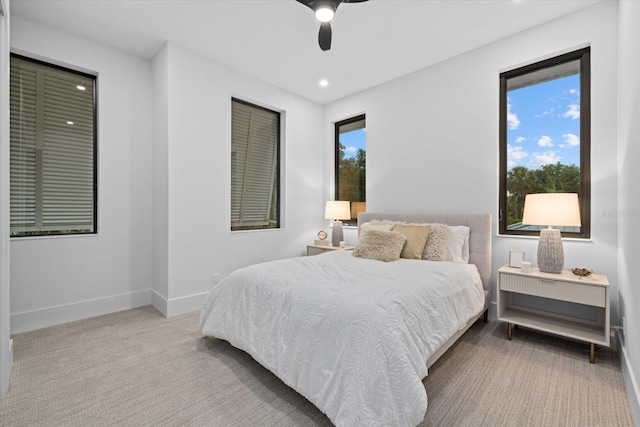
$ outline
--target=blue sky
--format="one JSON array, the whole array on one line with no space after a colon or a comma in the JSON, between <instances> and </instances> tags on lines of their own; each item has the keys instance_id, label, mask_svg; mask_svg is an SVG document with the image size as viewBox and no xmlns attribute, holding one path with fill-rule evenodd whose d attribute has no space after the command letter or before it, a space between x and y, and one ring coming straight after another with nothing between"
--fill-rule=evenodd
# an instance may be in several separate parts
<instances>
[{"instance_id":1,"label":"blue sky","mask_svg":"<svg viewBox=\"0 0 640 427\"><path fill-rule=\"evenodd\" d=\"M364 128L340 134L340 141L345 147L345 158L355 157L359 148L366 150L366 130L367 129Z\"/></svg>"},{"instance_id":2,"label":"blue sky","mask_svg":"<svg viewBox=\"0 0 640 427\"><path fill-rule=\"evenodd\" d=\"M514 90L508 92L507 134L508 138L507 155L508 169L517 166L524 166L530 169L536 169L545 164L553 164L558 163L579 165L580 145L579 146L580 129L579 74L570 76Z\"/></svg>"}]
</instances>

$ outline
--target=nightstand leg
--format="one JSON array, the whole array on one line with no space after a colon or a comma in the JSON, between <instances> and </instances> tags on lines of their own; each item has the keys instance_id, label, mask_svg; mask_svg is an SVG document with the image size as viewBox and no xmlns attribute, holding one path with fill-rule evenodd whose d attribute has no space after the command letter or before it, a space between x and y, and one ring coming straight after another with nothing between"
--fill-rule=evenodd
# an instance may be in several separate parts
<instances>
[{"instance_id":1,"label":"nightstand leg","mask_svg":"<svg viewBox=\"0 0 640 427\"><path fill-rule=\"evenodd\" d=\"M512 325L511 323L507 323L508 329L508 334L507 336L508 340L512 340Z\"/></svg>"},{"instance_id":2,"label":"nightstand leg","mask_svg":"<svg viewBox=\"0 0 640 427\"><path fill-rule=\"evenodd\" d=\"M595 361L595 347L594 343L591 343L590 346L590 354L589 359L590 363L594 363Z\"/></svg>"}]
</instances>

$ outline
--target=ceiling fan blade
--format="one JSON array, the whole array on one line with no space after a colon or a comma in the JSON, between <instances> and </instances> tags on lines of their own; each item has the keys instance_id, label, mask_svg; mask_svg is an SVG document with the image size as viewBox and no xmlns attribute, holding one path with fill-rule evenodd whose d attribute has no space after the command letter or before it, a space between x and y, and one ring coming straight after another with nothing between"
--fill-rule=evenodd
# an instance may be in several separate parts
<instances>
[{"instance_id":1,"label":"ceiling fan blade","mask_svg":"<svg viewBox=\"0 0 640 427\"><path fill-rule=\"evenodd\" d=\"M318 8L322 6L332 6L334 10L336 9L339 4L346 0L295 0L301 3L315 11ZM360 0L358 1L364 1Z\"/></svg>"},{"instance_id":2,"label":"ceiling fan blade","mask_svg":"<svg viewBox=\"0 0 640 427\"><path fill-rule=\"evenodd\" d=\"M331 48L332 30L329 22L321 24L319 32L318 39L320 47L323 51L327 51Z\"/></svg>"},{"instance_id":3,"label":"ceiling fan blade","mask_svg":"<svg viewBox=\"0 0 640 427\"><path fill-rule=\"evenodd\" d=\"M369 1L367 0L342 0L342 3L359 3Z\"/></svg>"}]
</instances>

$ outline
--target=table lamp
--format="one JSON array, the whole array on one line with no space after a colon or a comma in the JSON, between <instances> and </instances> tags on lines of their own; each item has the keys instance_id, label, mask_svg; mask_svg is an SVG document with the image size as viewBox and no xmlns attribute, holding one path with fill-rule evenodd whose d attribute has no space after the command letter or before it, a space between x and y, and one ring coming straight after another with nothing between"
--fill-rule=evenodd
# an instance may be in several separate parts
<instances>
[{"instance_id":1,"label":"table lamp","mask_svg":"<svg viewBox=\"0 0 640 427\"><path fill-rule=\"evenodd\" d=\"M332 229L332 245L337 247L344 238L343 229L341 220L346 220L351 219L350 205L350 201L327 201L325 209L325 219L333 219L334 221Z\"/></svg>"},{"instance_id":2,"label":"table lamp","mask_svg":"<svg viewBox=\"0 0 640 427\"><path fill-rule=\"evenodd\" d=\"M540 230L540 234L537 252L537 261L540 272L561 274L564 264L564 255L560 230L552 228L552 226L581 226L580 212L578 199L578 195L574 193L541 193L526 195L522 223L526 225L537 225L548 226L548 228Z\"/></svg>"}]
</instances>

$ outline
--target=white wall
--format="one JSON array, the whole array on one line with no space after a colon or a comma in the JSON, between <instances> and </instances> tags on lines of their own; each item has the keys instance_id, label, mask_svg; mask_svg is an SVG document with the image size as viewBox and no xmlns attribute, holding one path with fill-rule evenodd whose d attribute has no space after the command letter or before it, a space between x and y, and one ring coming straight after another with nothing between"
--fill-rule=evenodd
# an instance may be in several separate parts
<instances>
[{"instance_id":1,"label":"white wall","mask_svg":"<svg viewBox=\"0 0 640 427\"><path fill-rule=\"evenodd\" d=\"M638 79L640 72L640 2L632 1L621 1L619 8L620 45L619 58L620 81L618 90L620 95L618 147L619 159L619 199L617 217L619 224L618 268L619 304L620 318L626 317L626 332L622 341L622 366L636 423L640 423L640 314L638 310L640 306L640 288L638 284L638 262L640 256L640 170L637 163L640 158L640 142L638 138L640 134L640 83Z\"/></svg>"},{"instance_id":2,"label":"white wall","mask_svg":"<svg viewBox=\"0 0 640 427\"><path fill-rule=\"evenodd\" d=\"M168 202L168 151L169 125L168 121L169 103L168 47L166 44L154 59L152 64L153 98L152 108L153 114L153 123L152 174L153 178L152 191L152 272L152 304L163 313L167 314L168 286L168 261L169 247L168 218L169 211Z\"/></svg>"},{"instance_id":3,"label":"white wall","mask_svg":"<svg viewBox=\"0 0 640 427\"><path fill-rule=\"evenodd\" d=\"M11 309L12 333L147 304L151 301L151 143L151 112L152 92L150 63L100 44L13 15L11 25L11 49L29 56L72 67L98 73L98 234L94 236L11 239Z\"/></svg>"},{"instance_id":4,"label":"white wall","mask_svg":"<svg viewBox=\"0 0 640 427\"><path fill-rule=\"evenodd\" d=\"M564 242L566 267L583 266L608 275L612 286L612 319L617 319L617 232L615 219L601 214L606 209L615 209L617 205L617 158L616 154L617 98L615 87L617 76L617 3L604 2L545 24L328 105L325 109L325 139L331 142L333 133L332 122L363 112L367 114L367 211L491 212L494 228L497 234L498 184L498 128L499 72L582 47L591 45L592 93L591 165L592 171L592 241L568 241ZM524 250L528 260L535 260L537 239L496 236L493 240L493 264L496 269L507 262L509 249ZM325 195L331 194L333 167L332 146L325 145ZM354 238L350 232L347 240Z\"/></svg>"},{"instance_id":5,"label":"white wall","mask_svg":"<svg viewBox=\"0 0 640 427\"><path fill-rule=\"evenodd\" d=\"M322 168L322 108L318 105L232 70L212 60L168 42L154 62L154 75L166 73L168 84L167 101L155 105L162 109L167 108L167 140L154 139L154 150L168 150L168 160L161 180L156 181L157 175L154 165L154 192L167 181L168 197L168 256L166 265L154 259L154 274L167 276L168 287L155 293L154 305L169 316L199 308L205 293L211 288L214 274L218 273L220 278L239 267L259 262L305 254L306 243L312 242L323 215ZM282 198L281 230L230 232L230 159L231 100L232 96L282 112L283 121L282 144Z\"/></svg>"},{"instance_id":6,"label":"white wall","mask_svg":"<svg viewBox=\"0 0 640 427\"><path fill-rule=\"evenodd\" d=\"M17 16L12 23L12 50L26 55L98 74L99 125L98 156L98 236L15 239L11 241L11 280L14 285L11 297L12 329L13 333L152 303L167 316L199 309L204 295L211 288L214 274L221 278L238 267L263 261L301 255L320 227L323 209L322 162L322 108L318 105L225 67L213 61L168 42L151 63L99 44ZM231 97L238 97L282 112L282 226L280 230L230 233L230 107Z\"/></svg>"},{"instance_id":7,"label":"white wall","mask_svg":"<svg viewBox=\"0 0 640 427\"><path fill-rule=\"evenodd\" d=\"M0 0L0 147L0 394L8 392L12 362L12 353L10 335L10 273L9 201L10 181L9 166L10 146L9 133L9 47L9 25L10 17L9 0Z\"/></svg>"}]
</instances>

